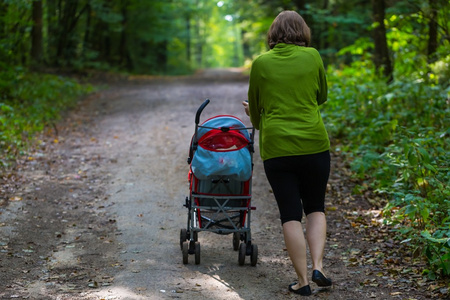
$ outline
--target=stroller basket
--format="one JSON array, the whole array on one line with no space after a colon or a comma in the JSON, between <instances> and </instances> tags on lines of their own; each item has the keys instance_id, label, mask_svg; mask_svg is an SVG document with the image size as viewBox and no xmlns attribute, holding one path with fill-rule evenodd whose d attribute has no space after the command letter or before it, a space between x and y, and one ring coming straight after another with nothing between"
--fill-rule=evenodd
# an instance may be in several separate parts
<instances>
[{"instance_id":1,"label":"stroller basket","mask_svg":"<svg viewBox=\"0 0 450 300\"><path fill-rule=\"evenodd\" d=\"M257 247L251 240L250 218L251 210L255 209L251 204L251 189L254 128L245 126L238 118L228 115L220 115L209 119L199 125L200 114L209 102L208 98L200 107L197 112L195 122L195 131L191 142L188 161L190 165L189 172L190 193L186 198L184 206L188 208L188 219L186 229L181 229L180 236L180 246L183 253L183 263L188 263L188 254L195 254L195 263L200 264L200 243L198 239L198 233L204 231L223 235L233 233L233 249L239 252L238 262L243 266L246 256L251 256L251 265L256 265L257 259Z\"/></svg>"},{"instance_id":2,"label":"stroller basket","mask_svg":"<svg viewBox=\"0 0 450 300\"><path fill-rule=\"evenodd\" d=\"M220 234L229 234L240 230L245 222L246 215L245 213L248 209L248 205L250 198L244 200L241 196L235 197L229 196L225 197L213 196L206 196L197 197L196 194L195 203L192 208L200 210L197 212L198 218L198 224L202 231L211 231Z\"/></svg>"}]
</instances>

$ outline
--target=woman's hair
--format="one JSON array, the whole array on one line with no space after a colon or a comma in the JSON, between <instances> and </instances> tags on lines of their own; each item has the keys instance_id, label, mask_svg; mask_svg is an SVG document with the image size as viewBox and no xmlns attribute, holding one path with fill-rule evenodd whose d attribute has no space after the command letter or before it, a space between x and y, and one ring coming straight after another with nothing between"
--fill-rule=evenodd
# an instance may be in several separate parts
<instances>
[{"instance_id":1,"label":"woman's hair","mask_svg":"<svg viewBox=\"0 0 450 300\"><path fill-rule=\"evenodd\" d=\"M267 36L270 49L272 49L276 44L280 43L293 44L301 46L309 46L311 37L310 29L304 20L297 12L293 11L283 11L276 17L271 25Z\"/></svg>"}]
</instances>

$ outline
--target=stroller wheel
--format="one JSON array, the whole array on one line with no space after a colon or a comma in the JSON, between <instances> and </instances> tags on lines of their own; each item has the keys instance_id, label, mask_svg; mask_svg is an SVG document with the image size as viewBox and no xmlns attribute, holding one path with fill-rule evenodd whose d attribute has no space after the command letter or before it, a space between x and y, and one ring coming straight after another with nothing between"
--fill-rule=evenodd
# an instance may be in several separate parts
<instances>
[{"instance_id":1,"label":"stroller wheel","mask_svg":"<svg viewBox=\"0 0 450 300\"><path fill-rule=\"evenodd\" d=\"M234 251L238 251L239 249L240 238L240 234L238 232L234 232L233 235L233 247Z\"/></svg>"},{"instance_id":2,"label":"stroller wheel","mask_svg":"<svg viewBox=\"0 0 450 300\"><path fill-rule=\"evenodd\" d=\"M250 256L251 260L251 264L252 266L256 266L257 262L258 252L258 248L256 244L252 244L251 249L252 247L251 251L251 255Z\"/></svg>"},{"instance_id":3,"label":"stroller wheel","mask_svg":"<svg viewBox=\"0 0 450 300\"><path fill-rule=\"evenodd\" d=\"M239 252L238 261L239 265L243 266L245 262L246 250L246 245L245 243L241 243L239 248Z\"/></svg>"},{"instance_id":4,"label":"stroller wheel","mask_svg":"<svg viewBox=\"0 0 450 300\"><path fill-rule=\"evenodd\" d=\"M189 248L189 242L185 241L184 243L183 241L182 247L183 263L184 264L188 264Z\"/></svg>"},{"instance_id":5,"label":"stroller wheel","mask_svg":"<svg viewBox=\"0 0 450 300\"><path fill-rule=\"evenodd\" d=\"M200 264L200 244L199 242L195 242L195 264Z\"/></svg>"},{"instance_id":6,"label":"stroller wheel","mask_svg":"<svg viewBox=\"0 0 450 300\"><path fill-rule=\"evenodd\" d=\"M180 247L182 251L183 249L183 244L188 238L187 233L187 229L181 229L180 234Z\"/></svg>"}]
</instances>

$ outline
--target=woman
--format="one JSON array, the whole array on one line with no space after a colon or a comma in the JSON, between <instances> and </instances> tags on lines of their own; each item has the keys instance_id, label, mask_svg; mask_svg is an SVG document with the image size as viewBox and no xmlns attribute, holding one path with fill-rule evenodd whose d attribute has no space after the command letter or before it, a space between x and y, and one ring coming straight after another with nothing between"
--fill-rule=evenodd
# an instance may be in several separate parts
<instances>
[{"instance_id":1,"label":"woman","mask_svg":"<svg viewBox=\"0 0 450 300\"><path fill-rule=\"evenodd\" d=\"M268 42L271 50L254 59L250 75L248 95L249 102L242 102L254 127L259 130L260 152L266 175L274 193L280 213L286 247L298 277L298 281L289 285L289 290L297 294L307 296L311 294L307 273L306 241L308 241L313 265L312 281L319 286L332 286L331 280L324 275L322 263L326 237L326 220L324 210L324 200L330 169L329 139L318 107L327 100L327 84L322 60L317 50L308 47L310 40L310 29L300 15L293 11L283 11L275 18L268 32ZM304 236L301 221L304 210L306 216L306 240Z\"/></svg>"}]
</instances>

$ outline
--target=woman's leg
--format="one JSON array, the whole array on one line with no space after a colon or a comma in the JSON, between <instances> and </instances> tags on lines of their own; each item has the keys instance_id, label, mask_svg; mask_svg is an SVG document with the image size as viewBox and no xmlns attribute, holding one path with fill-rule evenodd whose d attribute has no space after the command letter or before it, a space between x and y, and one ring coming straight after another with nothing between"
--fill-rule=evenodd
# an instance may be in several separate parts
<instances>
[{"instance_id":1,"label":"woman's leg","mask_svg":"<svg viewBox=\"0 0 450 300\"><path fill-rule=\"evenodd\" d=\"M314 212L307 215L306 230L306 237L309 247L312 261L313 265L313 270L317 270L323 273L323 260L324 250L326 239L326 218L324 212Z\"/></svg>"},{"instance_id":2,"label":"woman's leg","mask_svg":"<svg viewBox=\"0 0 450 300\"><path fill-rule=\"evenodd\" d=\"M304 210L306 217L306 237L309 247L314 270L322 272L324 251L326 240L326 228L327 226L325 214L325 196L330 170L330 155L328 151L310 156L310 160L305 168L309 171L303 174L301 181L301 190Z\"/></svg>"},{"instance_id":3,"label":"woman's leg","mask_svg":"<svg viewBox=\"0 0 450 300\"><path fill-rule=\"evenodd\" d=\"M296 158L286 157L288 158L278 158L269 160L264 162L265 172L270 183L278 205L282 224L285 243L288 253L293 264L298 278L298 284L291 287L292 289L297 290L302 287L308 285L307 272L306 245L306 241L303 232L303 227L301 223L303 211L298 185L298 176L294 173L298 168L291 167L295 164Z\"/></svg>"},{"instance_id":4,"label":"woman's leg","mask_svg":"<svg viewBox=\"0 0 450 300\"><path fill-rule=\"evenodd\" d=\"M309 284L307 276L307 266L306 247L306 243L303 232L303 228L301 222L297 221L289 221L283 224L283 229L285 244L287 248L288 253L293 264L298 277L298 286L291 287L295 290Z\"/></svg>"}]
</instances>

